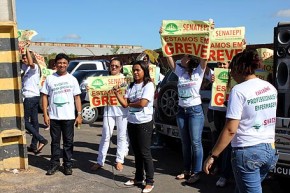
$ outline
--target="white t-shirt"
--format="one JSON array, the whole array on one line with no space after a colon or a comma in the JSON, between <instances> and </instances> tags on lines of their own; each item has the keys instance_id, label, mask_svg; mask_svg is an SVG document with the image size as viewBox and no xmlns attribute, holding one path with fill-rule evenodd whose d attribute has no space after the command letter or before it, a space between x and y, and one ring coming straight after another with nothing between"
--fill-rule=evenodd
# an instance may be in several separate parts
<instances>
[{"instance_id":1,"label":"white t-shirt","mask_svg":"<svg viewBox=\"0 0 290 193\"><path fill-rule=\"evenodd\" d=\"M81 92L76 78L70 74L68 72L66 75L60 76L56 73L51 74L47 77L41 90L41 94L42 93L49 95L49 104L48 111L50 118L50 119L63 120L70 120L75 119L75 107L74 96L79 95Z\"/></svg>"},{"instance_id":2,"label":"white t-shirt","mask_svg":"<svg viewBox=\"0 0 290 193\"><path fill-rule=\"evenodd\" d=\"M37 64L36 63L34 68L32 68L24 64L22 67L24 71L24 74L22 80L22 93L24 97L24 98L28 98L38 96L40 96L39 85L40 77L39 68Z\"/></svg>"},{"instance_id":3,"label":"white t-shirt","mask_svg":"<svg viewBox=\"0 0 290 193\"><path fill-rule=\"evenodd\" d=\"M178 86L177 84L178 90L179 101L178 105L182 107L186 107L195 106L201 104L200 89L205 71L202 69L200 65L195 69L194 69L190 80L190 78L187 71L183 68L178 65L176 65L175 73L178 77Z\"/></svg>"},{"instance_id":4,"label":"white t-shirt","mask_svg":"<svg viewBox=\"0 0 290 193\"><path fill-rule=\"evenodd\" d=\"M234 86L230 94L229 99L226 117L232 119L240 120L237 132L231 143L233 147L242 147L251 146L262 143L273 143L275 136L276 111L277 105L277 90L269 82L262 80L258 78L254 78Z\"/></svg>"},{"instance_id":5,"label":"white t-shirt","mask_svg":"<svg viewBox=\"0 0 290 193\"><path fill-rule=\"evenodd\" d=\"M136 102L142 99L146 99L149 101L146 107L141 108L137 108L129 107L128 118L127 118L129 123L140 124L149 122L152 120L153 110L154 90L155 90L154 85L152 82L148 82L143 88L143 82L138 84L134 84L132 88L128 88L126 92L125 97L126 98L131 102Z\"/></svg>"}]
</instances>

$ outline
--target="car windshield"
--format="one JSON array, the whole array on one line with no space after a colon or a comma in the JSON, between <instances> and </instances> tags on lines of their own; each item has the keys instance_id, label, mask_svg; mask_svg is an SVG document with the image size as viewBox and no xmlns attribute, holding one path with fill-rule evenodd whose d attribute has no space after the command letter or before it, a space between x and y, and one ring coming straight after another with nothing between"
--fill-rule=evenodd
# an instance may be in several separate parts
<instances>
[{"instance_id":1,"label":"car windshield","mask_svg":"<svg viewBox=\"0 0 290 193\"><path fill-rule=\"evenodd\" d=\"M73 69L77 66L79 62L77 61L71 61L69 64L68 69L67 67L67 72L71 73Z\"/></svg>"}]
</instances>

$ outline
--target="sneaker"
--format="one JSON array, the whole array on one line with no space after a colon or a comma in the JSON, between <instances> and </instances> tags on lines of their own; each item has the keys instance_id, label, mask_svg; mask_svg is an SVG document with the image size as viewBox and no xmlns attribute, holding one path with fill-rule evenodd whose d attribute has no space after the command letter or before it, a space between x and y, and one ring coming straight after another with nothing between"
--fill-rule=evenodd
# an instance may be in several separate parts
<instances>
[{"instance_id":1,"label":"sneaker","mask_svg":"<svg viewBox=\"0 0 290 193\"><path fill-rule=\"evenodd\" d=\"M222 177L221 176L217 182L216 181L216 186L219 187L224 187L226 185L227 181L227 179Z\"/></svg>"},{"instance_id":2,"label":"sneaker","mask_svg":"<svg viewBox=\"0 0 290 193\"><path fill-rule=\"evenodd\" d=\"M141 191L144 193L148 193L152 191L154 187L153 185L146 185L144 189Z\"/></svg>"},{"instance_id":3,"label":"sneaker","mask_svg":"<svg viewBox=\"0 0 290 193\"><path fill-rule=\"evenodd\" d=\"M144 179L143 181L137 181L134 179L130 179L132 180L128 180L128 181L124 183L124 185L129 186L133 186L144 185L145 183Z\"/></svg>"},{"instance_id":4,"label":"sneaker","mask_svg":"<svg viewBox=\"0 0 290 193\"><path fill-rule=\"evenodd\" d=\"M198 181L199 179L200 181L200 175L198 174L192 174L188 180L187 179L186 183L191 184L192 184Z\"/></svg>"}]
</instances>

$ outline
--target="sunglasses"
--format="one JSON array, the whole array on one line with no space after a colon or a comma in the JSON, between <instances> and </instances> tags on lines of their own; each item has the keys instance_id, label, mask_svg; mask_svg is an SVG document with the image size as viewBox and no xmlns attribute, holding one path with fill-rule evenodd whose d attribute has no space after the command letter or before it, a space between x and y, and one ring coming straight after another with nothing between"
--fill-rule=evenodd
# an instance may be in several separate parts
<instances>
[{"instance_id":1,"label":"sunglasses","mask_svg":"<svg viewBox=\"0 0 290 193\"><path fill-rule=\"evenodd\" d=\"M120 66L116 65L110 65L110 68L120 68Z\"/></svg>"}]
</instances>

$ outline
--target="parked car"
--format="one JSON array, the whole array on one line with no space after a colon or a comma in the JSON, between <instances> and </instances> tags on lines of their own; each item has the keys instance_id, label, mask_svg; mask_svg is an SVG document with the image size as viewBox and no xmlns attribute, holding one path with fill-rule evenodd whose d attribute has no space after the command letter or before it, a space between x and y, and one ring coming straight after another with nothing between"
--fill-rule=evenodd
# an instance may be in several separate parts
<instances>
[{"instance_id":1,"label":"parked car","mask_svg":"<svg viewBox=\"0 0 290 193\"><path fill-rule=\"evenodd\" d=\"M109 72L106 70L79 70L75 72L74 71L73 76L75 76L78 81L79 85L80 85L81 95L80 94L82 105L82 113L83 123L85 124L89 124L94 123L97 119L103 115L103 107L98 107L94 108L90 107L90 104L87 97L86 98L87 92L87 91L86 87L88 82L87 83L87 79L88 77L105 76L109 75Z\"/></svg>"},{"instance_id":2,"label":"parked car","mask_svg":"<svg viewBox=\"0 0 290 193\"><path fill-rule=\"evenodd\" d=\"M67 71L72 74L77 71L82 70L106 70L108 69L109 61L104 59L101 59L97 60L74 60L70 61L68 66Z\"/></svg>"},{"instance_id":3,"label":"parked car","mask_svg":"<svg viewBox=\"0 0 290 193\"><path fill-rule=\"evenodd\" d=\"M176 74L170 70L166 74L163 80L159 84L156 89L155 93L154 110L155 108L154 117L154 122L156 130L161 134L170 137L179 139L179 132L176 121L176 116L178 109L178 97L177 84L178 78ZM201 95L202 105L204 112L205 116L205 120L203 132L203 145L206 147L212 147L214 138L213 139L213 134L214 128L213 123L209 123L206 115L211 96L211 84L209 80L204 79L201 89L200 93Z\"/></svg>"}]
</instances>

